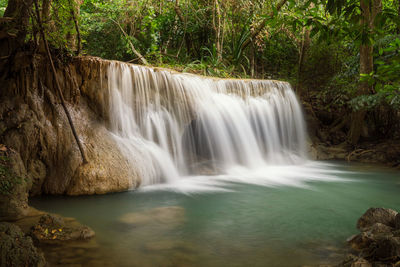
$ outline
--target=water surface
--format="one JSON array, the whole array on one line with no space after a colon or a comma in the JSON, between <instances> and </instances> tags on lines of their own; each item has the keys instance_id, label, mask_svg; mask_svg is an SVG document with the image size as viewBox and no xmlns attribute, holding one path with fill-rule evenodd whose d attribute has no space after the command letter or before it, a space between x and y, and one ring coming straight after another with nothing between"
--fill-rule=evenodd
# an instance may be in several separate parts
<instances>
[{"instance_id":1,"label":"water surface","mask_svg":"<svg viewBox=\"0 0 400 267\"><path fill-rule=\"evenodd\" d=\"M70 216L91 227L96 233L100 250L96 252L100 259L97 263L114 266L297 266L326 264L339 262L345 251L345 240L353 234L357 233L355 226L357 219L370 207L384 207L400 210L400 176L399 172L362 165L332 164L325 166L325 172L319 174L326 179L305 179L303 172L296 175L302 179L295 179L297 169L279 183L272 178L264 180L253 174L249 176L248 183L244 183L247 177L230 176L233 182L229 182L229 175L206 179L201 177L189 179L173 186L152 186L136 191L98 196L76 197L43 197L31 199L31 203L34 207L66 216ZM76 262L85 265L91 265L84 255L76 256ZM289 172L284 166L275 170L271 169L272 174ZM269 173L264 169L266 178ZM307 174L312 176L312 171Z\"/></svg>"}]
</instances>

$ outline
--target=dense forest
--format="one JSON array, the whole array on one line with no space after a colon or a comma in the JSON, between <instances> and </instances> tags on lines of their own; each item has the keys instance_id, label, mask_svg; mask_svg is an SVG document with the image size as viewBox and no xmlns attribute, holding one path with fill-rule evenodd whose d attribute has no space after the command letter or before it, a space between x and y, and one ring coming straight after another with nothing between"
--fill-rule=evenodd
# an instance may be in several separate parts
<instances>
[{"instance_id":1,"label":"dense forest","mask_svg":"<svg viewBox=\"0 0 400 267\"><path fill-rule=\"evenodd\" d=\"M335 131L343 129L351 143L356 144L361 136L388 137L395 135L398 127L396 115L400 107L399 75L400 63L399 52L400 46L399 27L400 2L381 0L318 0L300 1L292 0L270 1L210 1L152 1L99 1L45 0L38 4L46 34L52 48L63 58L77 54L94 56L139 64L171 68L181 71L213 76L239 78L278 79L289 81L303 100L312 103L314 109L326 119L326 123ZM2 0L1 12L5 17L16 16L25 16L26 31L25 42L37 47L40 42L38 25L33 6L29 6L26 13L13 14L12 6L6 9L7 1ZM2 27L12 26L3 20ZM21 1L10 1L18 5ZM364 128L368 124L369 134ZM15 7L17 12L22 7Z\"/></svg>"}]
</instances>

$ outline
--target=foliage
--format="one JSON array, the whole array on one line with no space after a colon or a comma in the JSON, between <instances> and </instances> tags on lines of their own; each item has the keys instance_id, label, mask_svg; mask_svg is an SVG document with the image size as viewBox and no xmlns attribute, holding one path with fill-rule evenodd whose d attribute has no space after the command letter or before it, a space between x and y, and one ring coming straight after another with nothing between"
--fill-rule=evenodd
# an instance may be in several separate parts
<instances>
[{"instance_id":1,"label":"foliage","mask_svg":"<svg viewBox=\"0 0 400 267\"><path fill-rule=\"evenodd\" d=\"M376 94L359 96L355 98L351 102L355 109L359 109L363 108L372 109L380 105L388 105L392 106L396 109L400 109L400 39L391 36L382 39L378 44L378 50L376 56L377 60L375 61L376 69L372 72L361 77L362 80L375 85Z\"/></svg>"},{"instance_id":2,"label":"foliage","mask_svg":"<svg viewBox=\"0 0 400 267\"><path fill-rule=\"evenodd\" d=\"M0 0L0 14L1 18L3 16L8 3L8 1L6 0Z\"/></svg>"},{"instance_id":3,"label":"foliage","mask_svg":"<svg viewBox=\"0 0 400 267\"><path fill-rule=\"evenodd\" d=\"M279 0L215 0L211 1L197 0L139 0L135 1L117 0L112 1L94 0L81 1L71 0L52 0L50 16L46 23L46 30L53 47L71 54L76 48L76 32L70 11L75 10L80 28L84 54L140 64L139 58L132 46L152 65L219 77L270 78L290 81L303 98L318 100L317 109L324 109L332 114L344 109L348 115L355 110L373 111L382 106L398 111L400 107L399 85L400 67L399 50L400 16L399 1L385 0L287 0L278 11ZM372 72L360 74L360 45L374 46L374 63ZM372 25L363 23L363 4L370 6L381 1L382 5ZM38 43L37 27L32 18L29 39ZM366 82L373 86L369 94L359 95L360 85ZM0 12L4 12L7 1L0 0Z\"/></svg>"}]
</instances>

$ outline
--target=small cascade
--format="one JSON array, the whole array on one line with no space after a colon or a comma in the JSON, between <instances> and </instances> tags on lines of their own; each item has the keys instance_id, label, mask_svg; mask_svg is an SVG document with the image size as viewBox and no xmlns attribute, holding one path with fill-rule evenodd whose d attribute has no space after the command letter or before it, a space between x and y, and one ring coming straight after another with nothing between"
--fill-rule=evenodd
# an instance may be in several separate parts
<instances>
[{"instance_id":1,"label":"small cascade","mask_svg":"<svg viewBox=\"0 0 400 267\"><path fill-rule=\"evenodd\" d=\"M259 80L216 79L121 63L112 62L108 69L108 89L109 129L115 137L121 149L133 164L140 165L143 185L171 182L175 181L181 177L199 174L202 168L213 174L221 174L228 173L230 169L238 167L249 169L257 169L267 166L300 164L306 160L305 139L305 126L301 108L293 91L287 82ZM137 162L138 153L141 162Z\"/></svg>"}]
</instances>

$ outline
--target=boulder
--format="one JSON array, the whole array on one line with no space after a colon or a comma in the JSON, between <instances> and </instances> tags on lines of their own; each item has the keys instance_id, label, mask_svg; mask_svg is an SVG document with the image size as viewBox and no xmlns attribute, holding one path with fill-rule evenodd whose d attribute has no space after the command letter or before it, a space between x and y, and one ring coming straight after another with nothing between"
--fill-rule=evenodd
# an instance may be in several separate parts
<instances>
[{"instance_id":1,"label":"boulder","mask_svg":"<svg viewBox=\"0 0 400 267\"><path fill-rule=\"evenodd\" d=\"M369 256L372 260L377 261L382 261L391 262L396 259L400 258L400 238L396 237L386 237L375 242L373 246L370 247L371 254Z\"/></svg>"},{"instance_id":2,"label":"boulder","mask_svg":"<svg viewBox=\"0 0 400 267\"><path fill-rule=\"evenodd\" d=\"M390 235L390 236L394 235L392 233L393 228L384 224L377 222L379 223L376 223L369 228L368 229L367 233L371 236L385 236Z\"/></svg>"},{"instance_id":3,"label":"boulder","mask_svg":"<svg viewBox=\"0 0 400 267\"><path fill-rule=\"evenodd\" d=\"M362 231L364 231L371 227L376 223L380 223L390 227L394 227L395 225L395 219L398 212L395 211L391 209L379 208L370 208L360 217L357 223L357 228Z\"/></svg>"},{"instance_id":4,"label":"boulder","mask_svg":"<svg viewBox=\"0 0 400 267\"><path fill-rule=\"evenodd\" d=\"M36 248L33 244L32 239L24 234L19 227L9 223L3 222L0 225L0 266L15 267L26 266L39 267L47 265L42 254Z\"/></svg>"},{"instance_id":5,"label":"boulder","mask_svg":"<svg viewBox=\"0 0 400 267\"><path fill-rule=\"evenodd\" d=\"M372 236L366 233L361 233L357 235L354 235L347 240L347 242L353 250L360 251L369 247L374 241Z\"/></svg>"},{"instance_id":6,"label":"boulder","mask_svg":"<svg viewBox=\"0 0 400 267\"><path fill-rule=\"evenodd\" d=\"M350 237L347 241L352 249L358 252L358 256L350 255L342 262L340 266L347 266L351 267L358 266L368 267L371 266L378 267L383 266L397 266L400 259L400 230L397 225L399 217L399 213L391 209L379 208L370 208L360 217L357 223L357 228L361 230L360 234Z\"/></svg>"}]
</instances>

